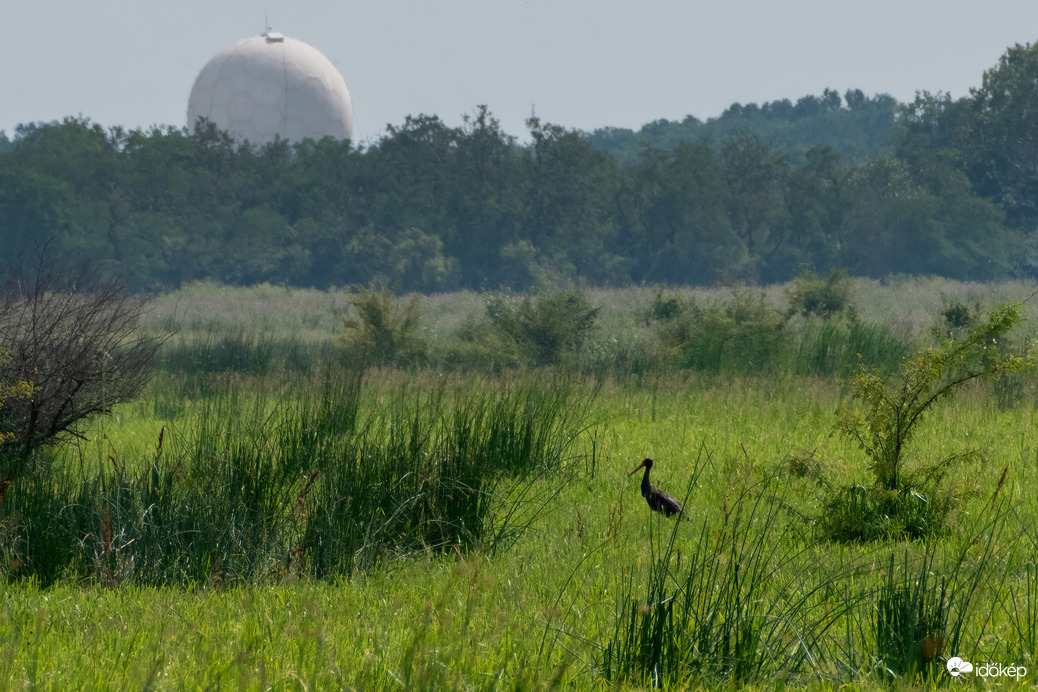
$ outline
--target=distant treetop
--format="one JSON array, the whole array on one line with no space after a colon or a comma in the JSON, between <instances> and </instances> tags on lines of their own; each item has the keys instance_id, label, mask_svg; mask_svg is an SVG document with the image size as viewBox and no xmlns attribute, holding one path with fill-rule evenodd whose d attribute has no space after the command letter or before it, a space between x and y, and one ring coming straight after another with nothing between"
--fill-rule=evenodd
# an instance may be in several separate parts
<instances>
[{"instance_id":1,"label":"distant treetop","mask_svg":"<svg viewBox=\"0 0 1038 692\"><path fill-rule=\"evenodd\" d=\"M794 163L804 163L807 151L817 146L828 146L837 152L845 165L859 163L882 152L893 130L898 103L891 95L878 94L870 98L859 89L848 89L842 97L836 90L825 89L821 96L806 95L794 102L784 99L763 103L733 104L718 117L702 121L690 114L680 121L656 120L645 125L637 132L624 128L601 128L590 134L592 146L624 160L634 158L644 144L670 150L683 142L705 141L718 145L736 132L749 132L789 156Z\"/></svg>"}]
</instances>

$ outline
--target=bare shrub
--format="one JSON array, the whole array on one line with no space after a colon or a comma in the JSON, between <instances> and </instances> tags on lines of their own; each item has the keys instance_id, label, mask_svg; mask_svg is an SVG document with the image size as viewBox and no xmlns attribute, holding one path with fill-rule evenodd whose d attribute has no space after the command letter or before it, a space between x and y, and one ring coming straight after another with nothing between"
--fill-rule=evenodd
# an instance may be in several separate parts
<instances>
[{"instance_id":1,"label":"bare shrub","mask_svg":"<svg viewBox=\"0 0 1038 692\"><path fill-rule=\"evenodd\" d=\"M33 276L12 278L4 285L0 299L0 343L10 352L10 358L0 365L0 381L28 383L32 395L9 400L4 410L7 428L14 436L0 448L0 473L9 480L23 471L34 451L63 437L76 434L77 424L93 415L109 413L115 404L135 398L150 379L152 362L163 338L144 334L137 328L145 307L145 299L131 295L116 281L95 276L57 272L48 273L40 269Z\"/></svg>"}]
</instances>

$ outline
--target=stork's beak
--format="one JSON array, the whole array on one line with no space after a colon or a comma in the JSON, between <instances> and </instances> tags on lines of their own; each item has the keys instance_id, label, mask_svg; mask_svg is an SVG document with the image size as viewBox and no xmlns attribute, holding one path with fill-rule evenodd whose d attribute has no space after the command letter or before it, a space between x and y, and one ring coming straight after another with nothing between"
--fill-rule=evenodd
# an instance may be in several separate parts
<instances>
[{"instance_id":1,"label":"stork's beak","mask_svg":"<svg viewBox=\"0 0 1038 692\"><path fill-rule=\"evenodd\" d=\"M641 464L628 474L629 476L633 475L644 467L646 462L644 460Z\"/></svg>"}]
</instances>

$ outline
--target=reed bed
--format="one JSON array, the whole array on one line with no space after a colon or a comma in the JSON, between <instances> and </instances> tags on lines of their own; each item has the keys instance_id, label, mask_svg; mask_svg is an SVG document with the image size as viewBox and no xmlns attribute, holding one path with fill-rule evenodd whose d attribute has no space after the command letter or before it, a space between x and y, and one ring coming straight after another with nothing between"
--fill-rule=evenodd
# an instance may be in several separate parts
<instances>
[{"instance_id":1,"label":"reed bed","mask_svg":"<svg viewBox=\"0 0 1038 692\"><path fill-rule=\"evenodd\" d=\"M540 489L549 480L564 482L588 462L573 465L572 446L585 427L589 400L577 401L567 380L431 381L423 384L403 383L388 390L363 386L364 374L334 369L294 387L265 390L242 378L225 378L160 430L152 453L114 453L104 444L81 448L79 457L53 460L49 473L31 476L9 488L0 516L4 542L1 569L8 577L31 578L46 586L62 579L105 584L259 584L294 576L324 579L346 576L387 556L413 551L482 550L490 553L514 541L552 497Z\"/></svg>"}]
</instances>

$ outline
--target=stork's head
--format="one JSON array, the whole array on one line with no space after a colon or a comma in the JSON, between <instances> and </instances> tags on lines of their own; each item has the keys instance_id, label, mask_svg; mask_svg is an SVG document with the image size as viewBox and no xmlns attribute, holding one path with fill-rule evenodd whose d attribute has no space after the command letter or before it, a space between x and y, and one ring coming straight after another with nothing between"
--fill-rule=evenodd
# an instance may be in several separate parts
<instances>
[{"instance_id":1,"label":"stork's head","mask_svg":"<svg viewBox=\"0 0 1038 692\"><path fill-rule=\"evenodd\" d=\"M629 476L634 474L643 468L650 470L653 464L653 459L647 458L642 461L640 465L633 470L633 471L629 473Z\"/></svg>"}]
</instances>

